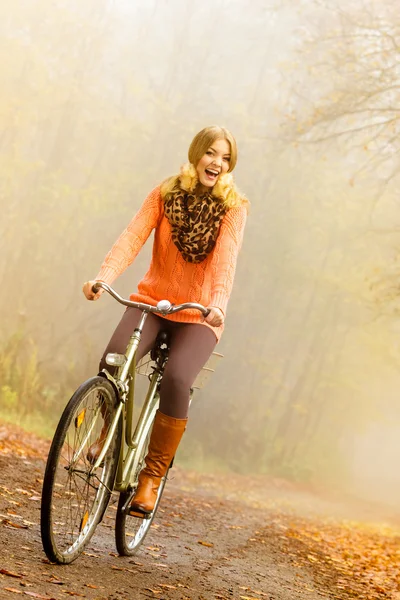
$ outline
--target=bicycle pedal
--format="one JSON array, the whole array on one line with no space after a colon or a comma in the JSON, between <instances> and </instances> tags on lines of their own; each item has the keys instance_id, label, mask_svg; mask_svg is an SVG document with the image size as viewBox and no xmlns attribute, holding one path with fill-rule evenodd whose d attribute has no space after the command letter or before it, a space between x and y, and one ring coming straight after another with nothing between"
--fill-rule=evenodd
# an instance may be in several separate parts
<instances>
[{"instance_id":1,"label":"bicycle pedal","mask_svg":"<svg viewBox=\"0 0 400 600\"><path fill-rule=\"evenodd\" d=\"M152 515L152 513L146 513L139 511L133 511L128 509L127 513L127 516L131 516L136 518L140 518L146 520L150 519Z\"/></svg>"},{"instance_id":2,"label":"bicycle pedal","mask_svg":"<svg viewBox=\"0 0 400 600\"><path fill-rule=\"evenodd\" d=\"M130 511L130 505L133 498L136 492L132 492L122 507L122 512L127 516L132 516L136 518L149 519L152 517L152 512L150 513L146 513L139 510L134 511Z\"/></svg>"}]
</instances>

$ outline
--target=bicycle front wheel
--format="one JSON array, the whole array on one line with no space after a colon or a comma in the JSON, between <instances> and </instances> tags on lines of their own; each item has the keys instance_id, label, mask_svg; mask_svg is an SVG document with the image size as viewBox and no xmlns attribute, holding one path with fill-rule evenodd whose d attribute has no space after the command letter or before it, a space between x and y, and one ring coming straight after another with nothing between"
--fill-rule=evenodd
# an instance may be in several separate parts
<instances>
[{"instance_id":1,"label":"bicycle front wheel","mask_svg":"<svg viewBox=\"0 0 400 600\"><path fill-rule=\"evenodd\" d=\"M122 422L119 418L115 432L102 462L98 469L93 469L93 459L87 452L96 440L104 439L113 422L117 406L116 392L110 382L101 376L97 376L83 383L74 394L65 408L55 433L48 457L43 484L41 510L41 534L44 551L50 560L62 564L70 563L78 557L91 538L106 509L114 483L121 440Z\"/></svg>"},{"instance_id":2,"label":"bicycle front wheel","mask_svg":"<svg viewBox=\"0 0 400 600\"><path fill-rule=\"evenodd\" d=\"M133 493L126 492L120 494L117 512L115 528L115 534L116 546L119 554L123 556L133 556L138 550L149 530L155 516L165 485L167 479L168 471L161 480L158 492L156 503L152 513L145 518L131 516L127 516L122 509ZM139 441L137 451L137 456L131 478L132 485L132 489L136 489L138 477L140 472L144 466L154 419L157 406L155 406L153 411L149 416L143 429L143 432Z\"/></svg>"}]
</instances>

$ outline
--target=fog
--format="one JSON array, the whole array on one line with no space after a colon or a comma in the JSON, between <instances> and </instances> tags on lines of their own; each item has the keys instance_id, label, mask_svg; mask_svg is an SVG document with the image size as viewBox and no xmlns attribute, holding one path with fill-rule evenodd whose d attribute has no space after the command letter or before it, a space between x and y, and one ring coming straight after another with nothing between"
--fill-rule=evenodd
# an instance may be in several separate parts
<instances>
[{"instance_id":1,"label":"fog","mask_svg":"<svg viewBox=\"0 0 400 600\"><path fill-rule=\"evenodd\" d=\"M82 380L96 373L98 360L123 311L105 295L100 302L88 303L80 292L84 281L94 278L107 251L153 187L180 168L194 133L215 122L229 128L237 138L240 153L235 179L252 203L224 334L217 349L225 355L208 385L196 394L181 454L182 462L196 468L260 473L331 486L394 505L400 500L400 432L399 261L398 160L398 50L400 23L393 0L339 2L236 0L228 2L88 0L16 2L0 5L0 204L1 291L0 418L10 418L49 436L69 395ZM129 295L146 269L151 253L151 239L132 266L113 285L120 294Z\"/></svg>"}]
</instances>

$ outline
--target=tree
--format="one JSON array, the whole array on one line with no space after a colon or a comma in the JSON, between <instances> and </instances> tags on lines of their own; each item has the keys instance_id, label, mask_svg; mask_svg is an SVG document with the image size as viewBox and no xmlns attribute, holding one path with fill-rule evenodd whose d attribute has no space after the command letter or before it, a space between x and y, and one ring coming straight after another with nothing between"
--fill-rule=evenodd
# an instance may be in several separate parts
<instances>
[{"instance_id":1,"label":"tree","mask_svg":"<svg viewBox=\"0 0 400 600\"><path fill-rule=\"evenodd\" d=\"M400 117L400 83L398 77L400 54L400 19L396 0L354 0L343 7L339 3L315 2L317 17L303 36L302 61L308 69L308 76L296 89L296 106L289 107L288 117L295 121L298 139L308 143L344 139L349 146L364 149L365 158L355 167L355 174L370 169L386 184L400 174L400 141L399 137Z\"/></svg>"}]
</instances>

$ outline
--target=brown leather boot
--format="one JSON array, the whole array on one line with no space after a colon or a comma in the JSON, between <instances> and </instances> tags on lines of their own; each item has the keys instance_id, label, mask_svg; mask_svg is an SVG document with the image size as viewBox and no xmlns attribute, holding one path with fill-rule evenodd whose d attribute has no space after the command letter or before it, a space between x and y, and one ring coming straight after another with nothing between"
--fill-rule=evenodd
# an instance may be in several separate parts
<instances>
[{"instance_id":1,"label":"brown leather boot","mask_svg":"<svg viewBox=\"0 0 400 600\"><path fill-rule=\"evenodd\" d=\"M95 441L89 448L87 452L87 460L93 465L99 457L109 430L110 424L109 413L107 410L104 401L101 407L101 413L103 417L104 421L101 431L98 437Z\"/></svg>"},{"instance_id":2,"label":"brown leather boot","mask_svg":"<svg viewBox=\"0 0 400 600\"><path fill-rule=\"evenodd\" d=\"M137 490L130 507L128 513L141 512L148 514L153 510L157 497L158 489L162 478L166 473L179 445L183 434L186 428L187 419L176 419L157 411L155 418L147 455L145 460L146 464L139 476Z\"/></svg>"}]
</instances>

